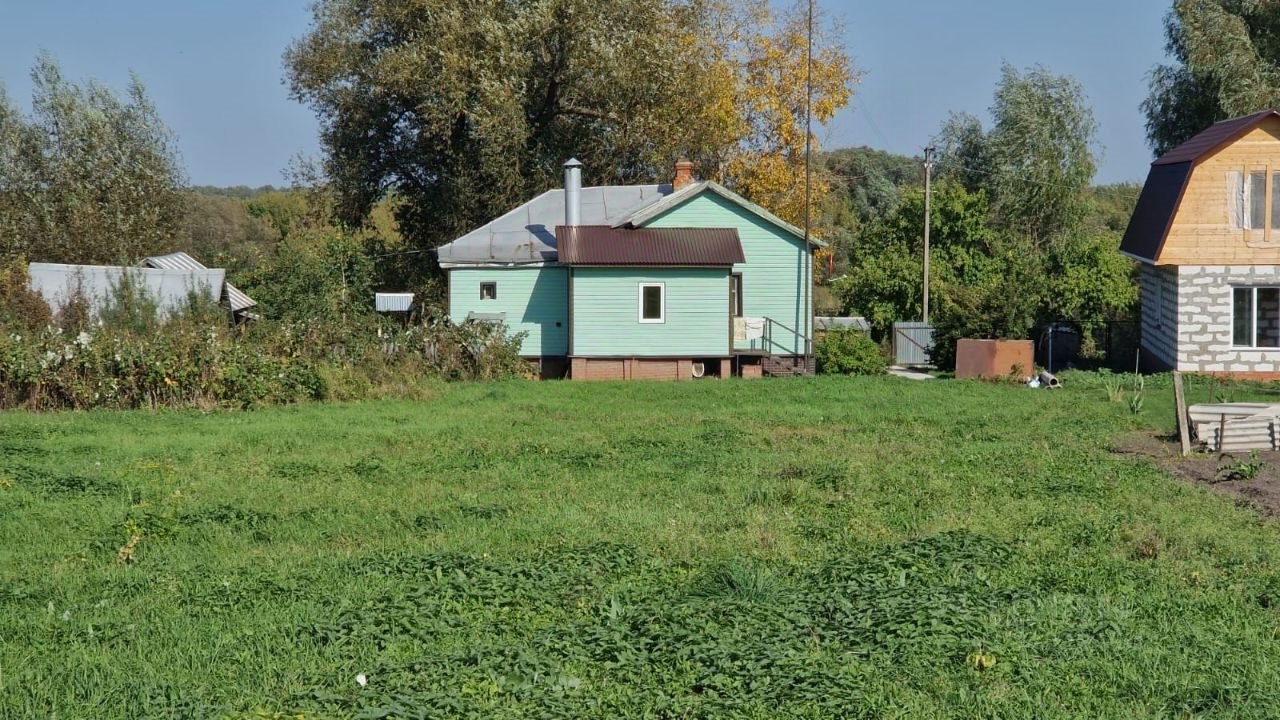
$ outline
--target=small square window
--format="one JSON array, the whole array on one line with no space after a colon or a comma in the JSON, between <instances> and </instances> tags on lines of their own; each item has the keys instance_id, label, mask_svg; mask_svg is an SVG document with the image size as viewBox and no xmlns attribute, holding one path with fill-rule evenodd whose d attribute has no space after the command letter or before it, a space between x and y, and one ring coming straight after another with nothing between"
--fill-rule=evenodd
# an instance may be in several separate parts
<instances>
[{"instance_id":1,"label":"small square window","mask_svg":"<svg viewBox=\"0 0 1280 720\"><path fill-rule=\"evenodd\" d=\"M480 300L496 300L496 282L482 282L480 285Z\"/></svg>"},{"instance_id":2,"label":"small square window","mask_svg":"<svg viewBox=\"0 0 1280 720\"><path fill-rule=\"evenodd\" d=\"M639 323L663 323L665 319L665 285L660 283L652 283L650 284L640 284L639 289Z\"/></svg>"}]
</instances>

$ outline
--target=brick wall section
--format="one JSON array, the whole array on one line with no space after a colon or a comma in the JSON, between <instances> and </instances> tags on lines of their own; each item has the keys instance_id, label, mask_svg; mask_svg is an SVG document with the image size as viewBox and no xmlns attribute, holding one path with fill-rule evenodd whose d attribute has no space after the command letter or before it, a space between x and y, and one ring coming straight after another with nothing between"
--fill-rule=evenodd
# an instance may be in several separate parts
<instances>
[{"instance_id":1,"label":"brick wall section","mask_svg":"<svg viewBox=\"0 0 1280 720\"><path fill-rule=\"evenodd\" d=\"M630 361L631 379L644 380L676 380L691 377L691 369L688 374L682 375L678 372L682 361L672 360L648 359L636 359Z\"/></svg>"},{"instance_id":2,"label":"brick wall section","mask_svg":"<svg viewBox=\"0 0 1280 720\"><path fill-rule=\"evenodd\" d=\"M1236 286L1280 286L1280 265L1237 266L1196 266L1184 265L1177 268L1178 324L1177 369L1192 372L1219 373L1280 373L1280 350L1239 348L1232 347L1232 288ZM1143 345L1147 345L1146 316L1144 310Z\"/></svg>"},{"instance_id":3,"label":"brick wall section","mask_svg":"<svg viewBox=\"0 0 1280 720\"><path fill-rule=\"evenodd\" d=\"M1140 266L1139 278L1141 299L1141 343L1143 349L1151 360L1152 369L1166 370L1175 368L1177 364L1177 335L1179 287L1177 268L1145 265Z\"/></svg>"},{"instance_id":4,"label":"brick wall section","mask_svg":"<svg viewBox=\"0 0 1280 720\"><path fill-rule=\"evenodd\" d=\"M576 357L571 359L570 378L577 380L676 380L683 381L692 380L693 359L632 358L614 359ZM703 361L705 373L714 374L718 368L722 377L729 377L729 359L712 359Z\"/></svg>"}]
</instances>

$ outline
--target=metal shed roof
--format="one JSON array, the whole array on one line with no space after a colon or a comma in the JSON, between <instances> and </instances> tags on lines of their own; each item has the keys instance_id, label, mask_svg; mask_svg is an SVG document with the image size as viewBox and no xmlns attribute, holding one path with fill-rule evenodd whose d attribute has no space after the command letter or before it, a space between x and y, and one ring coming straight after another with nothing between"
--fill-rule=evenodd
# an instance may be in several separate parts
<instances>
[{"instance_id":1,"label":"metal shed roof","mask_svg":"<svg viewBox=\"0 0 1280 720\"><path fill-rule=\"evenodd\" d=\"M448 267L454 264L530 264L557 261L555 228L565 223L564 189L553 189L538 196L494 220L438 248L438 259L442 266ZM656 201L672 192L671 185L637 185L588 187L581 189L581 209L580 222L585 225L612 224L613 218L622 216L636 208Z\"/></svg>"},{"instance_id":2,"label":"metal shed roof","mask_svg":"<svg viewBox=\"0 0 1280 720\"><path fill-rule=\"evenodd\" d=\"M226 273L220 269L163 269L131 267L30 263L28 270L30 288L40 293L56 313L79 291L96 311L103 309L113 290L126 273L141 285L156 302L161 311L168 312L180 307L193 291L215 303L220 301Z\"/></svg>"},{"instance_id":3,"label":"metal shed roof","mask_svg":"<svg viewBox=\"0 0 1280 720\"><path fill-rule=\"evenodd\" d=\"M375 294L375 310L378 312L408 312L411 308L414 297L414 293L410 292L401 292L393 293L379 292Z\"/></svg>"},{"instance_id":4,"label":"metal shed roof","mask_svg":"<svg viewBox=\"0 0 1280 720\"><path fill-rule=\"evenodd\" d=\"M624 229L607 226L592 226L556 227L561 262L574 265L655 266L727 266L746 261L736 228L646 228Z\"/></svg>"},{"instance_id":5,"label":"metal shed roof","mask_svg":"<svg viewBox=\"0 0 1280 720\"><path fill-rule=\"evenodd\" d=\"M148 257L142 261L141 266L152 268L176 270L204 270L208 268L185 252L175 252L165 255ZM232 311L237 312L256 306L258 304L244 293L229 283L225 283L224 287L227 301Z\"/></svg>"}]
</instances>

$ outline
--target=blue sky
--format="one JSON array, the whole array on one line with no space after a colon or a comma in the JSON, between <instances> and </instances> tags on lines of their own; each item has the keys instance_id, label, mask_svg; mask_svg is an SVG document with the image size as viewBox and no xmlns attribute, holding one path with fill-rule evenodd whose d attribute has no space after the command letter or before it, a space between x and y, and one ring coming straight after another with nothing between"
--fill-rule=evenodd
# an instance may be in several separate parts
<instances>
[{"instance_id":1,"label":"blue sky","mask_svg":"<svg viewBox=\"0 0 1280 720\"><path fill-rule=\"evenodd\" d=\"M824 133L824 146L868 145L902 153L918 152L952 111L967 111L985 118L1002 60L1023 67L1038 63L1081 80L1099 123L1098 142L1104 147L1097 181L1142 180L1150 159L1138 106L1146 92L1146 73L1164 58L1161 20L1170 3L1165 0L1079 0L1049 3L1032 0L985 0L979 4L948 0L818 0L822 6L844 20L847 49L865 76L852 103ZM131 70L139 74L167 123L174 129L191 181L196 184L278 184L292 156L317 153L316 122L308 109L288 99L280 56L290 40L304 33L310 18L307 0L221 0L217 2L176 2L172 0L44 0L37 2L8 1L0 26L0 79L12 97L25 106L30 96L29 68L39 50L52 52L70 79L96 78L115 88L124 88Z\"/></svg>"}]
</instances>

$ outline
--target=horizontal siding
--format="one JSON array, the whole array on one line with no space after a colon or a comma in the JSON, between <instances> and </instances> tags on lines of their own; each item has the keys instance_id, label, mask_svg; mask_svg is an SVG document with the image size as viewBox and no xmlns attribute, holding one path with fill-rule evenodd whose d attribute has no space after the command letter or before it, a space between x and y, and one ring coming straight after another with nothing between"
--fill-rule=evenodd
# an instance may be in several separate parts
<instances>
[{"instance_id":1,"label":"horizontal siding","mask_svg":"<svg viewBox=\"0 0 1280 720\"><path fill-rule=\"evenodd\" d=\"M714 357L727 355L729 346L728 271L722 268L681 268L659 269L625 268L575 268L572 282L573 304L573 354L577 356L678 357ZM665 323L639 323L639 286L643 283L664 283L666 296Z\"/></svg>"},{"instance_id":2,"label":"horizontal siding","mask_svg":"<svg viewBox=\"0 0 1280 720\"><path fill-rule=\"evenodd\" d=\"M734 266L733 271L743 275L743 314L748 317L766 317L812 337L810 312L806 312L806 291L810 265L803 241L752 213L713 193L705 192L697 197L663 214L647 225L655 227L725 227L737 229L743 247L746 263ZM804 354L804 342L792 334L781 330L774 330L774 347L767 349L776 354ZM761 341L735 343L738 349L755 349L761 347Z\"/></svg>"},{"instance_id":3,"label":"horizontal siding","mask_svg":"<svg viewBox=\"0 0 1280 720\"><path fill-rule=\"evenodd\" d=\"M565 356L568 350L568 269L563 267L543 267L539 268L472 268L450 270L450 317L455 322L463 322L469 313L506 313L506 325L514 332L528 332L521 345L521 354L525 356ZM479 287L482 282L497 282L497 297L493 300L481 300Z\"/></svg>"}]
</instances>

